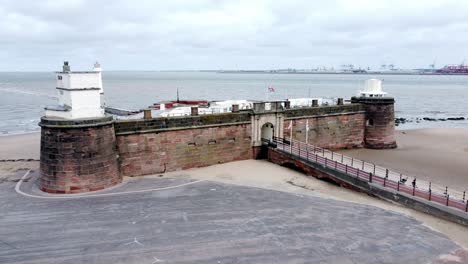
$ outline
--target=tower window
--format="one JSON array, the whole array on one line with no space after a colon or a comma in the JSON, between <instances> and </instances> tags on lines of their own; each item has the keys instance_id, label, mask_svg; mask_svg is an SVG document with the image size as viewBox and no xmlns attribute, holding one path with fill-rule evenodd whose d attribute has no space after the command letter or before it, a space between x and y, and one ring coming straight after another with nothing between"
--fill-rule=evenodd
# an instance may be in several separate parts
<instances>
[{"instance_id":1,"label":"tower window","mask_svg":"<svg viewBox=\"0 0 468 264\"><path fill-rule=\"evenodd\" d=\"M62 80L62 76L60 75L59 74L57 78L59 79L57 80Z\"/></svg>"},{"instance_id":2,"label":"tower window","mask_svg":"<svg viewBox=\"0 0 468 264\"><path fill-rule=\"evenodd\" d=\"M367 126L374 126L374 122L373 119L368 119L366 123Z\"/></svg>"}]
</instances>

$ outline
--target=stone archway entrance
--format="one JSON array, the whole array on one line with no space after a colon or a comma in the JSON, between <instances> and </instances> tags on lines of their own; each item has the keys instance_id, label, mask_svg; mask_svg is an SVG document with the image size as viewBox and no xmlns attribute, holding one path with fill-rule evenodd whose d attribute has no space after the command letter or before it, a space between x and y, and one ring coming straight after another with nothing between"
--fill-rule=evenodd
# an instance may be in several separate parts
<instances>
[{"instance_id":1,"label":"stone archway entrance","mask_svg":"<svg viewBox=\"0 0 468 264\"><path fill-rule=\"evenodd\" d=\"M273 139L274 133L274 128L273 124L269 123L265 123L261 128L261 139L263 140L267 140L271 141Z\"/></svg>"},{"instance_id":2,"label":"stone archway entrance","mask_svg":"<svg viewBox=\"0 0 468 264\"><path fill-rule=\"evenodd\" d=\"M252 140L251 142L253 147L258 147L262 146L262 139L267 139L271 140L274 136L278 137L282 137L283 135L284 110L280 102L269 102L269 107L265 107L266 103L262 102L263 103L254 103L251 119L252 129L251 135Z\"/></svg>"},{"instance_id":3,"label":"stone archway entrance","mask_svg":"<svg viewBox=\"0 0 468 264\"><path fill-rule=\"evenodd\" d=\"M252 111L251 122L252 131L251 134L251 142L253 149L253 155L254 159L259 159L266 158L268 153L267 148L263 147L266 142L263 140L272 140L274 136L279 137L283 137L284 109L281 103L283 102L269 102L267 108L266 106L267 104L263 102L254 103Z\"/></svg>"}]
</instances>

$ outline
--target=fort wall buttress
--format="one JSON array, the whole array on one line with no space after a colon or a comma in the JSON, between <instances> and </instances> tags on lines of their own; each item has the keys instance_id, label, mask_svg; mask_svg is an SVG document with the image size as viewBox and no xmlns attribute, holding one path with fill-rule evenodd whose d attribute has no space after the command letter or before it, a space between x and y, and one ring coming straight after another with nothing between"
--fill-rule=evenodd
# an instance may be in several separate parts
<instances>
[{"instance_id":1,"label":"fort wall buttress","mask_svg":"<svg viewBox=\"0 0 468 264\"><path fill-rule=\"evenodd\" d=\"M353 97L351 101L362 104L365 110L366 115L365 120L365 129L364 142L366 148L377 149L381 149L396 148L397 146L395 138L394 106L394 98L371 98Z\"/></svg>"},{"instance_id":2,"label":"fort wall buttress","mask_svg":"<svg viewBox=\"0 0 468 264\"><path fill-rule=\"evenodd\" d=\"M394 134L395 129L394 120L394 104L387 104L385 105L367 105L367 120L366 125L365 146L368 148L380 149L391 148L396 148L396 142ZM373 121L371 124L371 120Z\"/></svg>"},{"instance_id":3,"label":"fort wall buttress","mask_svg":"<svg viewBox=\"0 0 468 264\"><path fill-rule=\"evenodd\" d=\"M203 127L198 127L175 130L168 130L156 132L127 134L117 136L117 142L120 155L121 171L124 176L136 176L153 174L206 166L233 161L251 159L253 154L251 144L251 124L234 124L232 125L226 125Z\"/></svg>"},{"instance_id":4,"label":"fort wall buttress","mask_svg":"<svg viewBox=\"0 0 468 264\"><path fill-rule=\"evenodd\" d=\"M92 191L103 189L114 185L120 183L122 179L120 175L117 160L116 145L114 128L112 118L106 118L78 121L57 120L42 118L41 123L41 134L40 165L41 177L39 183L39 188L43 191L51 193L76 193Z\"/></svg>"}]
</instances>

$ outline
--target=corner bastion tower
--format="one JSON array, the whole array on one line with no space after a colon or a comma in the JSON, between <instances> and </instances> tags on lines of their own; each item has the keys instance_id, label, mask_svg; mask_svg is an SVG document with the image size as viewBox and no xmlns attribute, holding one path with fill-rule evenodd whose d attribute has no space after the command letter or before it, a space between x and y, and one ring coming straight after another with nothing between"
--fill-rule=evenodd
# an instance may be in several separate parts
<instances>
[{"instance_id":1,"label":"corner bastion tower","mask_svg":"<svg viewBox=\"0 0 468 264\"><path fill-rule=\"evenodd\" d=\"M382 81L377 79L370 79L365 82L364 89L359 92L359 96L351 99L351 103L358 103L364 106L366 122L365 124L364 139L364 147L372 149L383 149L396 148L397 146L394 135L395 126L394 119L394 98L387 95L387 93L382 90Z\"/></svg>"},{"instance_id":2,"label":"corner bastion tower","mask_svg":"<svg viewBox=\"0 0 468 264\"><path fill-rule=\"evenodd\" d=\"M93 191L103 189L121 182L117 159L116 140L112 117L105 116L101 101L102 88L101 69L97 62L92 71L71 71L68 62L64 62L62 71L56 73L56 86L58 98L58 105L45 107L45 115L40 120L41 134L40 166L41 176L39 184L42 191L53 193L75 193Z\"/></svg>"}]
</instances>

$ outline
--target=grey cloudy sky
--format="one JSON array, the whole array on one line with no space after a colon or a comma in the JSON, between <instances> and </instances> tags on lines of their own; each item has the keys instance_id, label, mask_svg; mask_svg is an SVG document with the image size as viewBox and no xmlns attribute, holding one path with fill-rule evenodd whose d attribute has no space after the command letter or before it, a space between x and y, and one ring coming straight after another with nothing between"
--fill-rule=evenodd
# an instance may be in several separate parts
<instances>
[{"instance_id":1,"label":"grey cloudy sky","mask_svg":"<svg viewBox=\"0 0 468 264\"><path fill-rule=\"evenodd\" d=\"M345 64L376 67L385 63L405 68L426 67L436 59L436 66L452 63L459 63L468 58L468 0L393 0L389 1L369 0L328 0L324 1L304 0L273 1L251 0L172 0L168 1L132 0L0 0L0 71L17 70L54 70L60 68L62 60L69 60L74 69L86 69L97 59L102 62L105 70L226 69L310 68L320 66L338 66Z\"/></svg>"}]
</instances>

